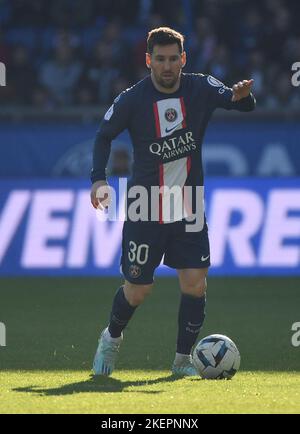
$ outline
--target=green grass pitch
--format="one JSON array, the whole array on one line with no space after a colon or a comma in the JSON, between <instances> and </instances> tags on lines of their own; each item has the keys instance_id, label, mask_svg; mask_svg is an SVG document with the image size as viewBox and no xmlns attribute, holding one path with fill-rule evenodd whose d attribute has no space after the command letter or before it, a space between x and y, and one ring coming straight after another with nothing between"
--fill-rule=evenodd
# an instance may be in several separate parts
<instances>
[{"instance_id":1,"label":"green grass pitch","mask_svg":"<svg viewBox=\"0 0 300 434\"><path fill-rule=\"evenodd\" d=\"M169 371L174 356L177 326L177 312L180 294L177 280L169 278L157 278L153 293L136 312L126 331L116 370L110 378L92 378L91 366L97 344L98 333L106 325L113 295L122 280L115 278L9 278L0 280L0 322L5 323L7 336L6 347L0 347L0 413L161 413L187 414L218 413L300 413L300 347L292 347L292 323L300 321L300 278L208 278L207 319L201 333L201 337L214 333L221 333L229 336L236 342L242 357L240 370L232 380L175 379Z\"/></svg>"}]
</instances>

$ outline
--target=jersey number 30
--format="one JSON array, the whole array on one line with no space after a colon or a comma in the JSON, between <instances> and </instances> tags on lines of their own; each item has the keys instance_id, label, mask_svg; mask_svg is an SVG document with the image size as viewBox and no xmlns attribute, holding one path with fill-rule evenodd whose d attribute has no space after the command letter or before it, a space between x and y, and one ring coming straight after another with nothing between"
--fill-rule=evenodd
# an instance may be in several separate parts
<instances>
[{"instance_id":1,"label":"jersey number 30","mask_svg":"<svg viewBox=\"0 0 300 434\"><path fill-rule=\"evenodd\" d=\"M129 244L129 248L128 257L130 262L136 262L140 265L144 265L147 262L148 258L149 249L149 245L145 244L143 244L137 245L134 241L130 241Z\"/></svg>"}]
</instances>

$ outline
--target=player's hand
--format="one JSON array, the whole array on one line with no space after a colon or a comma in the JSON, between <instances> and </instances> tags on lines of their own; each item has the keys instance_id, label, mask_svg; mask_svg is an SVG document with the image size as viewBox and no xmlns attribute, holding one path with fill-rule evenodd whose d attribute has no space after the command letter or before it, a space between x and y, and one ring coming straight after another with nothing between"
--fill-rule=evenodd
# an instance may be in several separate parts
<instances>
[{"instance_id":1,"label":"player's hand","mask_svg":"<svg viewBox=\"0 0 300 434\"><path fill-rule=\"evenodd\" d=\"M92 185L90 197L91 197L91 202L94 208L103 210L107 208L111 200L110 189L110 188L106 181L102 180L101 181L97 181Z\"/></svg>"},{"instance_id":2,"label":"player's hand","mask_svg":"<svg viewBox=\"0 0 300 434\"><path fill-rule=\"evenodd\" d=\"M250 80L244 80L239 82L233 86L233 92L232 101L234 102L246 97L250 94L252 85L253 85L254 80L252 79Z\"/></svg>"}]
</instances>

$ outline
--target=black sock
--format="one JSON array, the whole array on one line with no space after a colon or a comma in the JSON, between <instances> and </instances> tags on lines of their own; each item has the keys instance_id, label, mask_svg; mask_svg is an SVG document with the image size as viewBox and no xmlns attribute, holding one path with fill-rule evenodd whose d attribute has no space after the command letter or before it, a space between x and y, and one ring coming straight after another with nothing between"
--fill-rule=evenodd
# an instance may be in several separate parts
<instances>
[{"instance_id":1,"label":"black sock","mask_svg":"<svg viewBox=\"0 0 300 434\"><path fill-rule=\"evenodd\" d=\"M205 316L205 312L206 296L199 297L201 298L185 294L181 294L181 300L179 309L178 322L177 353L186 354L190 354L192 348L195 343L202 325L204 321Z\"/></svg>"},{"instance_id":2,"label":"black sock","mask_svg":"<svg viewBox=\"0 0 300 434\"><path fill-rule=\"evenodd\" d=\"M112 338L116 338L121 336L121 333L128 323L132 316L136 308L130 305L126 299L124 294L123 286L118 289L115 295L113 302L108 329Z\"/></svg>"}]
</instances>

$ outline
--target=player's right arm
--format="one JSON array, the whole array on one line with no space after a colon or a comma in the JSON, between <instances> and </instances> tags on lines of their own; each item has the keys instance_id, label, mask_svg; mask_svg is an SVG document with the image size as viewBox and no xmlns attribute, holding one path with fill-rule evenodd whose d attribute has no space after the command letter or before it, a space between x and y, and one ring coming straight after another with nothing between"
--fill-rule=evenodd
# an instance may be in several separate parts
<instances>
[{"instance_id":1,"label":"player's right arm","mask_svg":"<svg viewBox=\"0 0 300 434\"><path fill-rule=\"evenodd\" d=\"M130 115L131 111L130 95L129 88L117 97L112 105L105 114L104 117L96 134L93 151L93 165L91 173L92 188L91 189L91 202L94 208L98 208L101 202L107 201L108 187L106 176L106 169L110 153L112 140L129 126Z\"/></svg>"}]
</instances>

